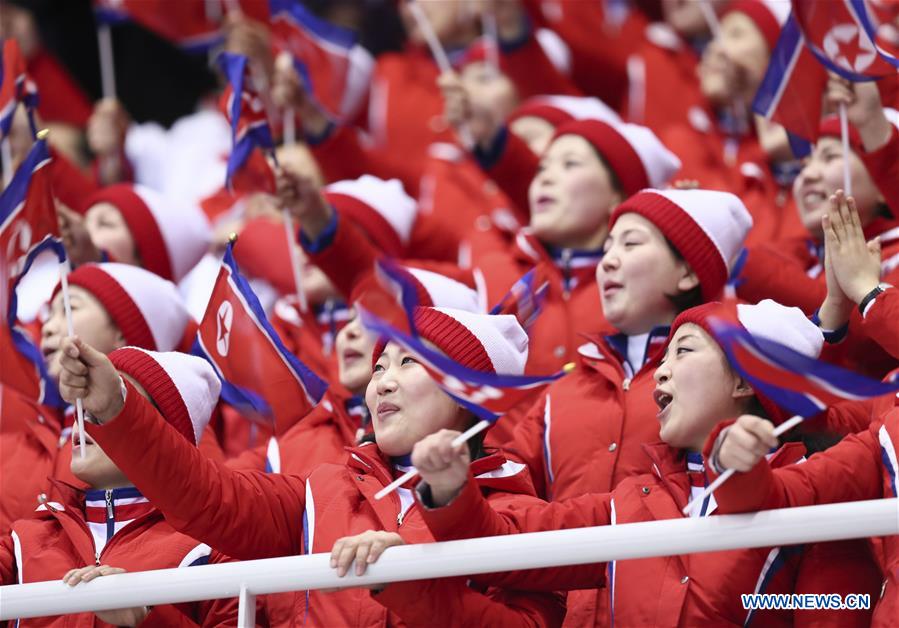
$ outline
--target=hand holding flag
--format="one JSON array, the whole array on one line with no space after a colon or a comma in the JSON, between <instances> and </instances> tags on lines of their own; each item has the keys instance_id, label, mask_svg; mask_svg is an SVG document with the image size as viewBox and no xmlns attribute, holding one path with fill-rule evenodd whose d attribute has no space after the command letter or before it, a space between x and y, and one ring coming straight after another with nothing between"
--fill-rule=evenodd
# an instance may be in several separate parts
<instances>
[{"instance_id":1,"label":"hand holding flag","mask_svg":"<svg viewBox=\"0 0 899 628\"><path fill-rule=\"evenodd\" d=\"M742 327L716 318L712 323L713 334L725 353L729 362L754 389L795 415L772 431L775 438L803 421L824 411L828 406L847 400L864 400L899 391L899 381L890 383L876 381L802 354L772 340L754 336ZM689 514L736 471L728 469L682 510L683 514Z\"/></svg>"}]
</instances>

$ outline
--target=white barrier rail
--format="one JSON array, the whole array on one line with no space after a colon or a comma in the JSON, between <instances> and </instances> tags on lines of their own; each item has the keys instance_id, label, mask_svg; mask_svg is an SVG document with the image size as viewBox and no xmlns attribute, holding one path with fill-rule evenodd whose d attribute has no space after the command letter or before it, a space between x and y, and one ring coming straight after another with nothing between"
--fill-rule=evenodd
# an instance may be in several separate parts
<instances>
[{"instance_id":1,"label":"white barrier rail","mask_svg":"<svg viewBox=\"0 0 899 628\"><path fill-rule=\"evenodd\" d=\"M748 514L679 519L404 546L391 548L361 578L351 574L339 579L329 564L328 553L106 576L70 589L62 580L0 587L0 620L233 597L241 596L241 625L252 625L255 595L300 590L354 586L545 567L593 563L627 559L899 534L899 498L766 511Z\"/></svg>"}]
</instances>

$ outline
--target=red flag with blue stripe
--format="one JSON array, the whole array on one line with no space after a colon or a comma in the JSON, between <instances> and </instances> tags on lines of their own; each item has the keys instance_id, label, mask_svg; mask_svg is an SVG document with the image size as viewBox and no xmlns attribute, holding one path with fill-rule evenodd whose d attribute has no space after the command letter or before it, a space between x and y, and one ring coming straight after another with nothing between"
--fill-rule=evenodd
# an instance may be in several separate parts
<instances>
[{"instance_id":1,"label":"red flag with blue stripe","mask_svg":"<svg viewBox=\"0 0 899 628\"><path fill-rule=\"evenodd\" d=\"M899 66L899 59L896 48L879 35L878 29L880 17L868 9L865 0L831 0L824 2L815 2L792 0L793 15L804 35L809 50L826 68L851 81L867 81L895 75Z\"/></svg>"},{"instance_id":2,"label":"red flag with blue stripe","mask_svg":"<svg viewBox=\"0 0 899 628\"><path fill-rule=\"evenodd\" d=\"M0 52L2 56L2 63L0 63L0 100L0 139L5 138L8 134L11 127L16 108L20 100L26 79L25 63L16 39L8 38L3 40Z\"/></svg>"},{"instance_id":3,"label":"red flag with blue stripe","mask_svg":"<svg viewBox=\"0 0 899 628\"><path fill-rule=\"evenodd\" d=\"M224 41L216 17L221 17L226 9L222 2L211 2L204 0L94 0L95 15L98 22L113 25L129 21L135 22L173 43L188 52L205 52Z\"/></svg>"},{"instance_id":4,"label":"red flag with blue stripe","mask_svg":"<svg viewBox=\"0 0 899 628\"><path fill-rule=\"evenodd\" d=\"M536 267L515 282L510 290L492 310L490 314L508 314L516 316L522 326L526 331L530 329L541 313L548 289L549 284L547 280L538 286L536 282Z\"/></svg>"},{"instance_id":5,"label":"red flag with blue stripe","mask_svg":"<svg viewBox=\"0 0 899 628\"><path fill-rule=\"evenodd\" d=\"M38 256L45 251L53 251L61 263L66 260L65 250L60 240L55 205L51 190L50 156L45 139L38 139L16 172L10 184L0 195L0 278L3 284L0 294L0 327L4 336L9 334L11 342L0 342L3 365L3 382L43 404L59 406L63 405L55 384L48 376L43 356L27 334L15 326L17 315L16 287Z\"/></svg>"},{"instance_id":6,"label":"red flag with blue stripe","mask_svg":"<svg viewBox=\"0 0 899 628\"><path fill-rule=\"evenodd\" d=\"M222 381L222 399L249 418L291 424L311 410L321 399L328 385L293 354L289 352L269 322L261 305L245 278L241 275L233 256L233 243L229 243L216 282L191 352L209 361Z\"/></svg>"},{"instance_id":7,"label":"red flag with blue stripe","mask_svg":"<svg viewBox=\"0 0 899 628\"><path fill-rule=\"evenodd\" d=\"M273 155L274 144L264 104L258 93L252 86L247 56L223 52L218 57L219 65L227 78L228 85L222 99L226 116L232 129L232 151L227 164L226 187L230 190L234 189L233 179L247 163L253 150L257 147Z\"/></svg>"},{"instance_id":8,"label":"red flag with blue stripe","mask_svg":"<svg viewBox=\"0 0 899 628\"><path fill-rule=\"evenodd\" d=\"M720 318L716 318L711 321L712 332L725 352L731 365L758 391L788 411L806 418L819 414L829 406L847 400L863 400L893 393L899 389L899 381L881 382L807 356L769 339L754 336L744 328Z\"/></svg>"},{"instance_id":9,"label":"red flag with blue stripe","mask_svg":"<svg viewBox=\"0 0 899 628\"><path fill-rule=\"evenodd\" d=\"M822 109L822 97L827 81L827 75L824 68L816 59L807 46L801 29L795 18L791 15L782 30L776 46L772 53L768 68L753 102L753 110L760 115L781 125L787 130L792 150L797 157L810 154L810 142L817 141Z\"/></svg>"},{"instance_id":10,"label":"red flag with blue stripe","mask_svg":"<svg viewBox=\"0 0 899 628\"><path fill-rule=\"evenodd\" d=\"M296 0L269 0L270 24L274 48L279 52L286 51L292 56L295 68L302 78L308 92L332 119L339 121L351 120L359 112L367 94L374 63L370 54L358 43L355 33L317 17Z\"/></svg>"},{"instance_id":11,"label":"red flag with blue stripe","mask_svg":"<svg viewBox=\"0 0 899 628\"><path fill-rule=\"evenodd\" d=\"M402 271L392 262L380 259L376 264L376 274L389 293L394 297L397 310L402 310L402 316L396 317L408 324L410 332L401 330L366 308L364 298L356 304L361 325L380 338L396 342L415 355L431 377L448 395L479 418L493 423L507 411L533 394L535 390L563 376L565 371L546 376L530 376L489 373L473 370L463 366L445 355L427 346L415 330L414 315L418 302L417 291Z\"/></svg>"}]
</instances>

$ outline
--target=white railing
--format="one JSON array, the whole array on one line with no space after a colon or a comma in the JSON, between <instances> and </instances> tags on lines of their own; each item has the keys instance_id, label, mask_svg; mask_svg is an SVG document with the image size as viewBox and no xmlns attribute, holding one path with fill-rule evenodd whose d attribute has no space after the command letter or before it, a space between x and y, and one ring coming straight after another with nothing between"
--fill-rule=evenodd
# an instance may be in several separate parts
<instances>
[{"instance_id":1,"label":"white railing","mask_svg":"<svg viewBox=\"0 0 899 628\"><path fill-rule=\"evenodd\" d=\"M406 546L390 548L376 564L369 566L367 575L339 578L329 564L328 553L132 573L104 577L71 588L58 581L0 587L0 620L233 597L241 597L241 625L253 625L255 595L299 590L355 586L393 582L638 558L899 534L899 498L767 511L749 514L677 519Z\"/></svg>"}]
</instances>

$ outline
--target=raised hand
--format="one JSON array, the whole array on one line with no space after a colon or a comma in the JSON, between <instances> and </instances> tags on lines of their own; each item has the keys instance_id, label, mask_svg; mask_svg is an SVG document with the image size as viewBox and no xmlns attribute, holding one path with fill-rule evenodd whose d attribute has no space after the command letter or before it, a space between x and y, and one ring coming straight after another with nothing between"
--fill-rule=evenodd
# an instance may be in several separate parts
<instances>
[{"instance_id":1,"label":"raised hand","mask_svg":"<svg viewBox=\"0 0 899 628\"><path fill-rule=\"evenodd\" d=\"M120 376L107 356L92 347L77 337L68 337L63 340L61 346L59 391L65 401L74 404L77 399L82 399L84 410L92 415L97 420L104 423L116 417L124 405Z\"/></svg>"},{"instance_id":2,"label":"raised hand","mask_svg":"<svg viewBox=\"0 0 899 628\"><path fill-rule=\"evenodd\" d=\"M438 86L441 90L444 100L444 116L449 124L460 134L469 134L474 143L486 149L491 145L501 126L501 121L495 121L488 108L474 102L469 91L460 77L456 72L450 71L442 73L438 79Z\"/></svg>"},{"instance_id":3,"label":"raised hand","mask_svg":"<svg viewBox=\"0 0 899 628\"><path fill-rule=\"evenodd\" d=\"M769 421L753 415L743 415L722 434L720 445L717 452L717 462L720 467L745 472L750 470L772 449L778 446L778 440L774 433L774 425Z\"/></svg>"},{"instance_id":4,"label":"raised hand","mask_svg":"<svg viewBox=\"0 0 899 628\"><path fill-rule=\"evenodd\" d=\"M825 101L829 108L836 111L841 104L846 105L848 121L859 131L866 151L874 151L886 144L892 132L892 128L884 113L878 88L875 83L855 83L831 73L825 91Z\"/></svg>"},{"instance_id":5,"label":"raised hand","mask_svg":"<svg viewBox=\"0 0 899 628\"><path fill-rule=\"evenodd\" d=\"M101 258L100 250L95 246L85 225L83 216L69 209L57 201L57 216L61 235L64 247L71 262L74 266L91 262L99 262Z\"/></svg>"},{"instance_id":6,"label":"raised hand","mask_svg":"<svg viewBox=\"0 0 899 628\"><path fill-rule=\"evenodd\" d=\"M423 481L430 485L432 504L437 507L446 505L458 494L468 479L469 474L470 454L466 443L453 447L453 440L461 434L456 431L443 429L417 442L412 451L412 464L418 471Z\"/></svg>"},{"instance_id":7,"label":"raised hand","mask_svg":"<svg viewBox=\"0 0 899 628\"><path fill-rule=\"evenodd\" d=\"M277 196L281 206L287 209L294 220L298 221L306 235L312 239L316 239L327 226L332 216L332 209L322 196L320 188L313 178L293 172L287 167L278 168L276 175Z\"/></svg>"},{"instance_id":8,"label":"raised hand","mask_svg":"<svg viewBox=\"0 0 899 628\"><path fill-rule=\"evenodd\" d=\"M822 219L825 239L832 277L848 299L857 304L872 290L878 286L881 273L881 255L879 238L866 243L854 199L843 195L843 191L838 191L830 200L827 213Z\"/></svg>"}]
</instances>

